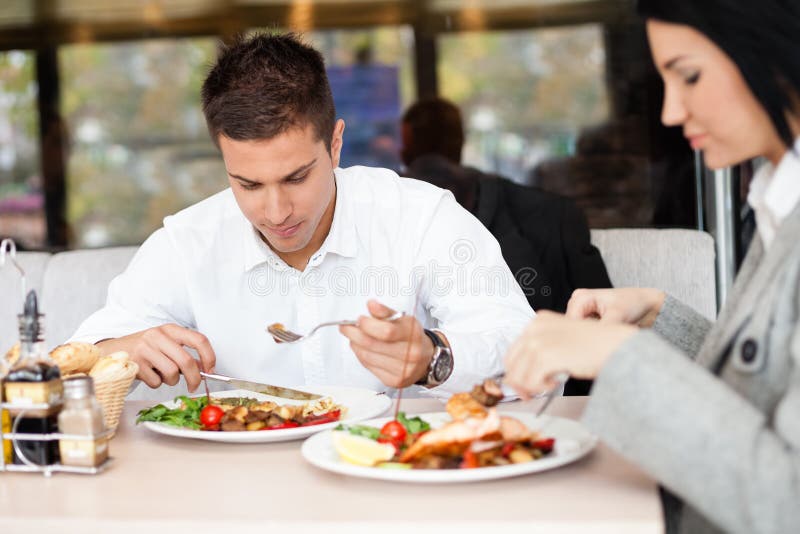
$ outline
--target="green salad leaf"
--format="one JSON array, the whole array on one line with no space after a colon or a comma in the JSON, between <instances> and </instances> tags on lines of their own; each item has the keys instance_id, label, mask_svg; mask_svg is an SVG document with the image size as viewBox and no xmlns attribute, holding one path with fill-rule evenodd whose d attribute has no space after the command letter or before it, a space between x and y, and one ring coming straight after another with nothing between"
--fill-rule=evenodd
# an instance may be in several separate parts
<instances>
[{"instance_id":1,"label":"green salad leaf","mask_svg":"<svg viewBox=\"0 0 800 534\"><path fill-rule=\"evenodd\" d=\"M380 437L380 429L374 427L363 425L346 425L340 424L333 430L340 431L345 431L351 434L376 440Z\"/></svg>"},{"instance_id":2,"label":"green salad leaf","mask_svg":"<svg viewBox=\"0 0 800 534\"><path fill-rule=\"evenodd\" d=\"M430 425L418 416L409 419L404 412L398 412L397 419L406 429L409 434L417 434L417 433L430 430Z\"/></svg>"},{"instance_id":3,"label":"green salad leaf","mask_svg":"<svg viewBox=\"0 0 800 534\"><path fill-rule=\"evenodd\" d=\"M408 418L404 412L398 412L397 420L405 427L407 432L411 435L430 430L430 424L419 417ZM380 437L380 429L378 428L365 425L346 425L340 424L333 430L340 431L346 431L351 434L376 440Z\"/></svg>"},{"instance_id":4,"label":"green salad leaf","mask_svg":"<svg viewBox=\"0 0 800 534\"><path fill-rule=\"evenodd\" d=\"M147 421L157 422L177 427L195 429L201 429L200 417L200 413L207 404L207 397L201 397L192 398L185 396L180 396L175 398L175 402L180 403L177 408L169 408L162 404L141 410L137 415L136 424Z\"/></svg>"}]
</instances>

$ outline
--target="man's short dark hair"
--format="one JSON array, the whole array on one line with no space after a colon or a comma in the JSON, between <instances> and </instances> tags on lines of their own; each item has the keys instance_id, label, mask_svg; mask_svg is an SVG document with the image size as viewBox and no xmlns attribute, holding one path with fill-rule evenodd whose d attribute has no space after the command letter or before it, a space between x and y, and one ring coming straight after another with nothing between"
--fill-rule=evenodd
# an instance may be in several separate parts
<instances>
[{"instance_id":1,"label":"man's short dark hair","mask_svg":"<svg viewBox=\"0 0 800 534\"><path fill-rule=\"evenodd\" d=\"M403 139L409 145L403 147L403 152L402 156L405 164L410 165L416 158L429 154L437 154L443 156L456 164L460 163L462 146L464 142L464 137L461 114L457 106L448 100L439 97L420 100L408 108L403 117L402 122L409 129L410 139Z\"/></svg>"},{"instance_id":2,"label":"man's short dark hair","mask_svg":"<svg viewBox=\"0 0 800 534\"><path fill-rule=\"evenodd\" d=\"M249 37L238 36L231 45L221 45L218 58L203 84L201 94L203 110L212 139L218 145L220 135L239 141L270 139L294 128L303 128L310 124L314 127L318 140L322 140L329 152L335 123L335 108L322 56L317 50L303 43L297 35L260 33Z\"/></svg>"}]
</instances>

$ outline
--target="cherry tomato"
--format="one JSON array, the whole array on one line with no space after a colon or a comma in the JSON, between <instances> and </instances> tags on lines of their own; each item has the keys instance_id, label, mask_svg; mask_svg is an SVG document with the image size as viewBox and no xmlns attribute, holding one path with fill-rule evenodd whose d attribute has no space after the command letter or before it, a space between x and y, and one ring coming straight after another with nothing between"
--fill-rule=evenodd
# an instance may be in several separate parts
<instances>
[{"instance_id":1,"label":"cherry tomato","mask_svg":"<svg viewBox=\"0 0 800 534\"><path fill-rule=\"evenodd\" d=\"M200 421L204 428L208 430L218 430L220 422L225 412L218 406L214 405L208 405L202 409L200 416Z\"/></svg>"},{"instance_id":2,"label":"cherry tomato","mask_svg":"<svg viewBox=\"0 0 800 534\"><path fill-rule=\"evenodd\" d=\"M399 444L405 441L407 434L406 428L398 420L393 420L388 422L380 429L380 435Z\"/></svg>"}]
</instances>

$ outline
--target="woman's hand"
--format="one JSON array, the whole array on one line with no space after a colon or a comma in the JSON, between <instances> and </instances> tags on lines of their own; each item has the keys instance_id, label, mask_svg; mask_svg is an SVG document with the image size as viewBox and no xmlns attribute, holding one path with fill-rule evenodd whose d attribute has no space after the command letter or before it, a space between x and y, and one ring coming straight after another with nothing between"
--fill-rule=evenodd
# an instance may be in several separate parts
<instances>
[{"instance_id":1,"label":"woman's hand","mask_svg":"<svg viewBox=\"0 0 800 534\"><path fill-rule=\"evenodd\" d=\"M505 359L505 383L513 387L524 399L554 387L551 376L563 371L576 378L589 379L595 378L613 352L626 340L639 330L635 326L623 324L612 324L598 321L574 319L548 311L540 311L508 352Z\"/></svg>"},{"instance_id":2,"label":"woman's hand","mask_svg":"<svg viewBox=\"0 0 800 534\"><path fill-rule=\"evenodd\" d=\"M652 326L663 305L666 295L663 291L657 289L643 288L616 288L612 289L579 289L574 291L568 304L566 312L567 317L578 319L591 318L598 318L602 321L630 324L648 328Z\"/></svg>"}]
</instances>

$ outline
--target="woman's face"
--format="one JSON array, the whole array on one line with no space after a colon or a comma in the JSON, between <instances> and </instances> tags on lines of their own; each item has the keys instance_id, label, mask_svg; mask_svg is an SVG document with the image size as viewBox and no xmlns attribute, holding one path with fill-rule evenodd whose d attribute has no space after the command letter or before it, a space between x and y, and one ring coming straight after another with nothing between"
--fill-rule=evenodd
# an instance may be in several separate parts
<instances>
[{"instance_id":1,"label":"woman's face","mask_svg":"<svg viewBox=\"0 0 800 534\"><path fill-rule=\"evenodd\" d=\"M668 126L682 125L684 134L694 149L703 151L706 165L714 169L727 167L758 156L764 156L776 163L781 159L786 148L773 126L767 113L751 92L736 64L714 43L698 31L688 26L667 23L651 19L646 25L654 60L666 87L661 121Z\"/></svg>"}]
</instances>

